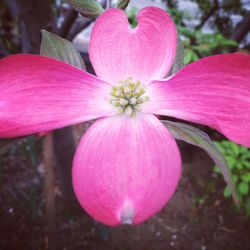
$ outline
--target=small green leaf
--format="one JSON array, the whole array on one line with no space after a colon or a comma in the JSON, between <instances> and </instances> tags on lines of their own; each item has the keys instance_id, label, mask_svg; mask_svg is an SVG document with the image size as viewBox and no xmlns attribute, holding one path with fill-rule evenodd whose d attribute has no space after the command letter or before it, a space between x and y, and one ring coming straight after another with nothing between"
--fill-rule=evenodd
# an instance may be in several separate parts
<instances>
[{"instance_id":1,"label":"small green leaf","mask_svg":"<svg viewBox=\"0 0 250 250\"><path fill-rule=\"evenodd\" d=\"M250 153L249 152L248 148L241 146L239 148L239 153L246 154Z\"/></svg>"},{"instance_id":2,"label":"small green leaf","mask_svg":"<svg viewBox=\"0 0 250 250\"><path fill-rule=\"evenodd\" d=\"M240 147L234 143L230 143L232 144L230 145L233 153L234 153L235 157L236 156L240 153Z\"/></svg>"},{"instance_id":3,"label":"small green leaf","mask_svg":"<svg viewBox=\"0 0 250 250\"><path fill-rule=\"evenodd\" d=\"M193 50L192 57L192 61L195 61L199 59L199 58L196 52L194 51Z\"/></svg>"},{"instance_id":4,"label":"small green leaf","mask_svg":"<svg viewBox=\"0 0 250 250\"><path fill-rule=\"evenodd\" d=\"M130 1L131 0L119 0L116 6L116 7L121 9L124 10L125 10L128 5Z\"/></svg>"},{"instance_id":5,"label":"small green leaf","mask_svg":"<svg viewBox=\"0 0 250 250\"><path fill-rule=\"evenodd\" d=\"M244 161L243 164L247 169L250 169L250 161Z\"/></svg>"},{"instance_id":6,"label":"small green leaf","mask_svg":"<svg viewBox=\"0 0 250 250\"><path fill-rule=\"evenodd\" d=\"M243 195L247 195L249 190L249 186L248 183L244 182L242 182L238 185L240 186L238 188L240 189L238 189L241 194Z\"/></svg>"},{"instance_id":7,"label":"small green leaf","mask_svg":"<svg viewBox=\"0 0 250 250\"><path fill-rule=\"evenodd\" d=\"M65 2L69 4L72 8L81 13L84 17L91 18L95 18L99 16L104 10L101 5L94 0L65 0Z\"/></svg>"},{"instance_id":8,"label":"small green leaf","mask_svg":"<svg viewBox=\"0 0 250 250\"><path fill-rule=\"evenodd\" d=\"M192 52L193 54L192 50L188 49L185 53L184 60L184 64L186 65L190 63L191 61L192 63Z\"/></svg>"},{"instance_id":9,"label":"small green leaf","mask_svg":"<svg viewBox=\"0 0 250 250\"><path fill-rule=\"evenodd\" d=\"M42 40L40 52L41 55L51 57L62 61L76 67L81 69L85 69L84 61L83 60L80 54L74 47L72 43L56 35L45 30L42 30Z\"/></svg>"},{"instance_id":10,"label":"small green leaf","mask_svg":"<svg viewBox=\"0 0 250 250\"><path fill-rule=\"evenodd\" d=\"M225 148L221 145L221 143L215 141L214 143L219 150L224 154L226 153L226 152Z\"/></svg>"},{"instance_id":11,"label":"small green leaf","mask_svg":"<svg viewBox=\"0 0 250 250\"><path fill-rule=\"evenodd\" d=\"M239 161L238 160L235 164L236 169L240 170L244 169L244 168L241 162Z\"/></svg>"},{"instance_id":12,"label":"small green leaf","mask_svg":"<svg viewBox=\"0 0 250 250\"><path fill-rule=\"evenodd\" d=\"M241 178L244 182L250 182L250 173L246 173L242 175Z\"/></svg>"},{"instance_id":13,"label":"small green leaf","mask_svg":"<svg viewBox=\"0 0 250 250\"><path fill-rule=\"evenodd\" d=\"M236 163L236 159L232 156L230 155L226 155L225 158L228 164L230 169L233 169Z\"/></svg>"},{"instance_id":14,"label":"small green leaf","mask_svg":"<svg viewBox=\"0 0 250 250\"><path fill-rule=\"evenodd\" d=\"M232 179L230 170L225 159L223 155L211 140L207 134L200 130L194 127L181 123L166 121L162 121L170 131L173 136L178 140L181 140L204 149L208 154L214 161L217 167L218 166L219 167L224 178L232 193L232 195L236 204L238 205L239 203L236 192L235 185Z\"/></svg>"}]
</instances>

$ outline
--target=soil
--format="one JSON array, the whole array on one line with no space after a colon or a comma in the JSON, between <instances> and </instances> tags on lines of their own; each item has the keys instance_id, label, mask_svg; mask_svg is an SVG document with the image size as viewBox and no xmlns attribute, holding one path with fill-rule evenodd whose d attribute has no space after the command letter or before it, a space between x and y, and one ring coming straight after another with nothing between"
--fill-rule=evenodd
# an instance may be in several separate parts
<instances>
[{"instance_id":1,"label":"soil","mask_svg":"<svg viewBox=\"0 0 250 250\"><path fill-rule=\"evenodd\" d=\"M171 249L186 250L250 250L250 219L241 211L234 207L232 199L223 198L222 192L225 184L221 176L216 176L212 170L213 164L205 152L189 145L180 144L183 158L183 171L182 178L176 192L170 201L159 213L143 224L132 226L121 226L111 229L96 223L75 204L67 207L62 200L60 190L56 187L57 201L57 210L58 248L64 250L78 250L82 249L93 250L155 250ZM41 154L41 142L37 138L32 143L28 138L10 145L4 152L0 151L0 250L41 250L46 249L47 241L45 230L46 217L45 212L44 181L44 172Z\"/></svg>"}]
</instances>

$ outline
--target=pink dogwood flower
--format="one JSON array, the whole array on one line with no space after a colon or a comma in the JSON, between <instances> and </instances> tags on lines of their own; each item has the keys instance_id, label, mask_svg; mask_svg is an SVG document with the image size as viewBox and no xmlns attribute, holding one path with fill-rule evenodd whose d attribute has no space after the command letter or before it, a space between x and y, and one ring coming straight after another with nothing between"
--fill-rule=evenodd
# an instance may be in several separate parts
<instances>
[{"instance_id":1,"label":"pink dogwood flower","mask_svg":"<svg viewBox=\"0 0 250 250\"><path fill-rule=\"evenodd\" d=\"M15 55L0 60L0 137L16 137L55 129L89 120L97 119L84 135L78 147L73 164L73 182L76 195L83 208L98 221L113 226L123 222L136 224L144 221L161 209L174 193L181 174L181 157L176 143L169 131L159 120L156 115L165 115L209 126L217 130L233 141L246 146L250 146L250 56L242 54L227 54L208 57L187 66L171 77L165 79L175 59L177 35L174 24L167 12L155 7L148 7L141 10L138 15L138 26L132 30L123 11L116 9L107 10L96 21L91 36L89 55L97 77L62 62L47 57L32 55Z\"/></svg>"}]
</instances>

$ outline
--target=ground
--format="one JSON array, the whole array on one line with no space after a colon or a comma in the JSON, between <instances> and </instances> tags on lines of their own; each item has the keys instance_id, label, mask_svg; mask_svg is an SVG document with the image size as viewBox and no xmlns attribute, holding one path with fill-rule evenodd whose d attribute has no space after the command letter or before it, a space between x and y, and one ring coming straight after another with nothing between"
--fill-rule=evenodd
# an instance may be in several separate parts
<instances>
[{"instance_id":1,"label":"ground","mask_svg":"<svg viewBox=\"0 0 250 250\"><path fill-rule=\"evenodd\" d=\"M231 199L224 198L222 194L224 183L221 177L215 176L212 170L213 164L204 151L188 145L180 144L183 158L183 172L181 181L175 194L167 205L155 216L143 224L134 226L121 226L113 229L109 229L98 225L80 209L67 209L61 201L60 190L57 190L57 214L59 237L59 249L66 250L78 250L82 249L93 250L149 250L154 249L161 250L165 249L192 250L250 250L250 220L243 211L239 211L235 208ZM0 152L0 233L0 250L41 250L46 249L47 238L45 232L45 218L44 175L42 158L39 153L41 149L41 140L36 138L35 140L26 140L12 144ZM38 153L33 153L35 148Z\"/></svg>"}]
</instances>

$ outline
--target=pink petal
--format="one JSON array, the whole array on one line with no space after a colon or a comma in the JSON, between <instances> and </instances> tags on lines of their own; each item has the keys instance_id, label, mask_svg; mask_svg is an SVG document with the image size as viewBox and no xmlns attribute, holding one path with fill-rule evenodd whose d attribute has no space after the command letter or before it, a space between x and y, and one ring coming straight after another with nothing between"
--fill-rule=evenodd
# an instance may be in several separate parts
<instances>
[{"instance_id":1,"label":"pink petal","mask_svg":"<svg viewBox=\"0 0 250 250\"><path fill-rule=\"evenodd\" d=\"M89 51L92 64L95 70L96 74L108 82L115 84L120 80L123 80L131 76L135 80L140 80L144 85L148 83L150 79L159 79L166 76L174 61L176 48L176 30L173 22L168 14L164 11L156 7L146 7L139 12L138 17L138 25L134 30L130 26L127 17L123 11L118 9L110 9L100 16L97 20L92 31Z\"/></svg>"},{"instance_id":2,"label":"pink petal","mask_svg":"<svg viewBox=\"0 0 250 250\"><path fill-rule=\"evenodd\" d=\"M207 125L218 130L230 139L238 143L246 146L250 146L250 135L249 131L250 125L250 56L242 54L227 54L208 57L191 64L186 67L167 81L155 81L147 89L151 102L144 106L144 112L148 112L162 115L171 116L190 121Z\"/></svg>"},{"instance_id":3,"label":"pink petal","mask_svg":"<svg viewBox=\"0 0 250 250\"><path fill-rule=\"evenodd\" d=\"M180 154L175 141L166 129L154 115L140 115L134 118L120 115L99 120L89 129L82 139L78 148L73 165L73 182L75 191L78 199L85 210L97 220L103 223L114 226L120 223L139 223L147 219L161 209L172 195L175 190L180 176L181 168Z\"/></svg>"},{"instance_id":4,"label":"pink petal","mask_svg":"<svg viewBox=\"0 0 250 250\"><path fill-rule=\"evenodd\" d=\"M112 114L112 111L107 99L108 93L110 86L97 78L62 62L46 57L31 55L16 55L0 60L0 137L12 137L50 130L61 127Z\"/></svg>"}]
</instances>

